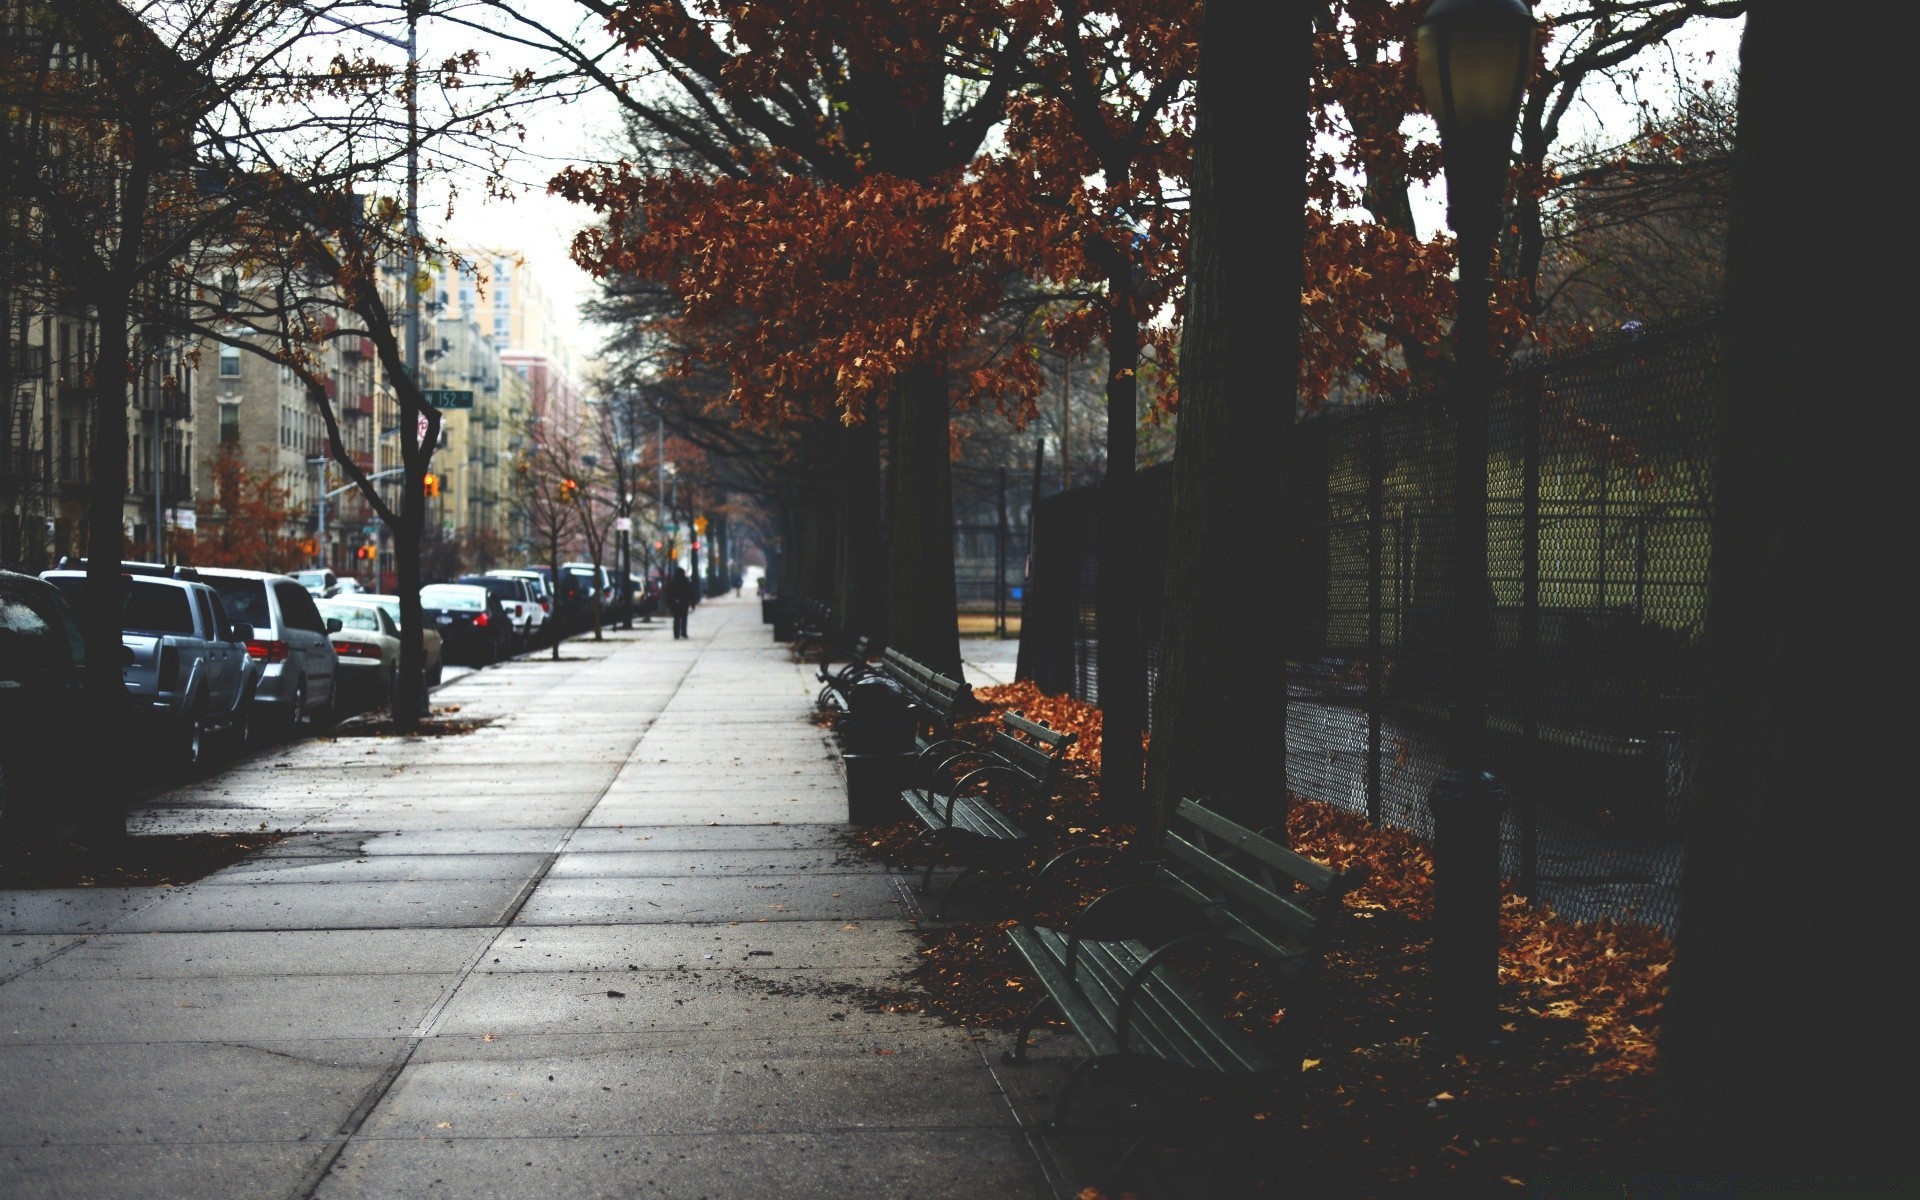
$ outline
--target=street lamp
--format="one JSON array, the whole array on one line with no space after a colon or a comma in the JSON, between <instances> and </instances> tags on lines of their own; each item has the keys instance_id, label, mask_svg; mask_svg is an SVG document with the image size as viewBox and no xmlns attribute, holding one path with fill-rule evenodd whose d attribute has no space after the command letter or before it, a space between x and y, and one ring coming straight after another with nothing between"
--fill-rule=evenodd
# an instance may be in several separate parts
<instances>
[{"instance_id":1,"label":"street lamp","mask_svg":"<svg viewBox=\"0 0 1920 1200\"><path fill-rule=\"evenodd\" d=\"M1487 508L1488 413L1494 370L1490 349L1490 262L1500 220L1515 120L1533 57L1534 19L1524 0L1436 0L1415 30L1421 85L1441 133L1451 226L1456 234L1458 265L1455 373L1451 390L1456 432L1452 696L1447 767L1427 798L1434 818L1435 896L1433 961L1436 1033L1450 1045L1465 1046L1498 1040L1499 826L1504 797L1488 770L1486 730L1490 608Z\"/></svg>"}]
</instances>

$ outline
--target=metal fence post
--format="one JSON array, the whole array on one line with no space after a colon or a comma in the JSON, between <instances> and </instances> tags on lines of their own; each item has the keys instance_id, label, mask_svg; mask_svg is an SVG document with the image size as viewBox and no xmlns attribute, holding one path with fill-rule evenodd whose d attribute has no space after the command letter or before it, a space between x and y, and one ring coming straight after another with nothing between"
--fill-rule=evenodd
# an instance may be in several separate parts
<instances>
[{"instance_id":1,"label":"metal fence post","mask_svg":"<svg viewBox=\"0 0 1920 1200\"><path fill-rule=\"evenodd\" d=\"M996 531L996 563L995 588L996 636L1003 641L1007 635L1006 545L1008 533L1007 492L1007 469L1002 467L997 470L998 504L998 517Z\"/></svg>"},{"instance_id":2,"label":"metal fence post","mask_svg":"<svg viewBox=\"0 0 1920 1200\"><path fill-rule=\"evenodd\" d=\"M1382 406L1376 402L1367 406L1365 419L1368 480L1367 518L1368 541L1367 794L1368 820L1375 825L1380 825L1382 814L1381 747L1381 717L1383 682L1382 643L1382 610L1384 469L1381 445Z\"/></svg>"},{"instance_id":3,"label":"metal fence post","mask_svg":"<svg viewBox=\"0 0 1920 1200\"><path fill-rule=\"evenodd\" d=\"M1518 632L1518 685L1522 735L1518 767L1520 857L1517 886L1521 893L1530 897L1536 894L1537 826L1538 822L1536 756L1538 741L1537 697L1540 533L1540 445L1543 380L1538 372L1531 374L1524 385L1522 487L1522 592Z\"/></svg>"}]
</instances>

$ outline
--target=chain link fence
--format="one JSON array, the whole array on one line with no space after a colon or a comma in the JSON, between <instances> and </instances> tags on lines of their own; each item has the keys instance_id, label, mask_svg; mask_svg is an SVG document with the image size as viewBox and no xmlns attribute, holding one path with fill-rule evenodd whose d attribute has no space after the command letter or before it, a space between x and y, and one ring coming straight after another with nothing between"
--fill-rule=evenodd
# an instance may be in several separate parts
<instances>
[{"instance_id":1,"label":"chain link fence","mask_svg":"<svg viewBox=\"0 0 1920 1200\"><path fill-rule=\"evenodd\" d=\"M1492 620L1489 733L1493 769L1511 797L1502 833L1505 871L1522 891L1577 919L1612 917L1674 928L1682 853L1679 831L1690 783L1710 550L1711 452L1721 357L1718 323L1681 326L1513 370L1495 390L1490 413L1488 538ZM1450 653L1453 431L1446 395L1347 406L1301 420L1284 471L1291 502L1284 611L1289 654L1287 789L1430 837L1426 794L1445 763ZM1034 510L1032 563L1020 655L1022 678L1098 703L1099 663L1096 609L1099 489L1089 486L1042 499ZM1170 466L1139 473L1142 629L1152 687L1171 496Z\"/></svg>"}]
</instances>

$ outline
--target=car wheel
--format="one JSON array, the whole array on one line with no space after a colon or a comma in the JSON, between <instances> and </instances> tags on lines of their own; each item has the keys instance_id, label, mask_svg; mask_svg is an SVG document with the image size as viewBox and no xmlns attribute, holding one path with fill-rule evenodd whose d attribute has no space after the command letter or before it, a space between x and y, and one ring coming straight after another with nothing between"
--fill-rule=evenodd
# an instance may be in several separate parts
<instances>
[{"instance_id":1,"label":"car wheel","mask_svg":"<svg viewBox=\"0 0 1920 1200\"><path fill-rule=\"evenodd\" d=\"M285 735L289 737L297 736L306 716L306 692L304 680L296 682L283 723Z\"/></svg>"},{"instance_id":2,"label":"car wheel","mask_svg":"<svg viewBox=\"0 0 1920 1200\"><path fill-rule=\"evenodd\" d=\"M177 745L176 755L183 769L190 774L197 774L208 765L208 733L204 707L197 704L188 717Z\"/></svg>"}]
</instances>

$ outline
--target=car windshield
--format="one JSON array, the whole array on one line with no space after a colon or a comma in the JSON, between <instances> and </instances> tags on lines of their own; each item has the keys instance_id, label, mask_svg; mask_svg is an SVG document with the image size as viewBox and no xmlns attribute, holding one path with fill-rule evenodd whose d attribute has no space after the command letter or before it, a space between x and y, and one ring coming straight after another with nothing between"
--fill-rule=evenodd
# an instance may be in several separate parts
<instances>
[{"instance_id":1,"label":"car windshield","mask_svg":"<svg viewBox=\"0 0 1920 1200\"><path fill-rule=\"evenodd\" d=\"M10 589L0 588L0 662L45 668L81 665L84 661L84 640L78 626L54 597L23 590L17 593Z\"/></svg>"},{"instance_id":2,"label":"car windshield","mask_svg":"<svg viewBox=\"0 0 1920 1200\"><path fill-rule=\"evenodd\" d=\"M461 585L430 585L420 590L422 608L458 611L481 611L485 606L486 592L476 587Z\"/></svg>"},{"instance_id":3,"label":"car windshield","mask_svg":"<svg viewBox=\"0 0 1920 1200\"><path fill-rule=\"evenodd\" d=\"M121 624L123 631L162 634L193 635L195 629L189 597L185 588L132 578L129 583Z\"/></svg>"},{"instance_id":4,"label":"car windshield","mask_svg":"<svg viewBox=\"0 0 1920 1200\"><path fill-rule=\"evenodd\" d=\"M217 592L226 612L232 620L246 623L265 633L272 625L272 620L268 609L265 582L260 580L209 575L202 579Z\"/></svg>"},{"instance_id":5,"label":"car windshield","mask_svg":"<svg viewBox=\"0 0 1920 1200\"><path fill-rule=\"evenodd\" d=\"M400 625L401 607L398 597L383 597L369 598L365 603L374 605L381 609L396 626Z\"/></svg>"},{"instance_id":6,"label":"car windshield","mask_svg":"<svg viewBox=\"0 0 1920 1200\"><path fill-rule=\"evenodd\" d=\"M327 583L326 572L319 570L293 571L293 577L305 586L323 586Z\"/></svg>"},{"instance_id":7,"label":"car windshield","mask_svg":"<svg viewBox=\"0 0 1920 1200\"><path fill-rule=\"evenodd\" d=\"M358 605L322 603L317 606L323 618L336 618L340 620L344 629L372 632L380 632L381 628L377 613L371 609Z\"/></svg>"}]
</instances>

